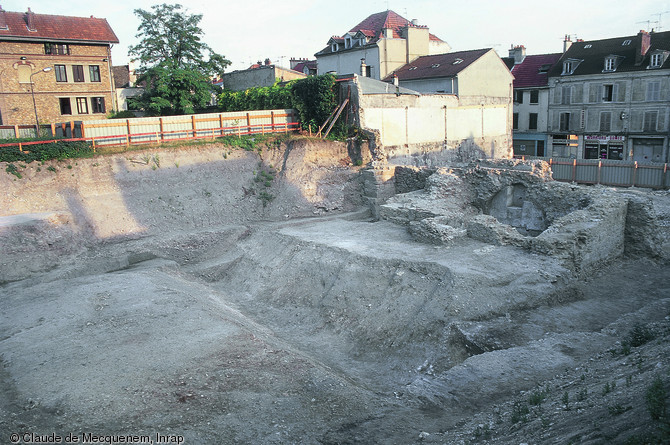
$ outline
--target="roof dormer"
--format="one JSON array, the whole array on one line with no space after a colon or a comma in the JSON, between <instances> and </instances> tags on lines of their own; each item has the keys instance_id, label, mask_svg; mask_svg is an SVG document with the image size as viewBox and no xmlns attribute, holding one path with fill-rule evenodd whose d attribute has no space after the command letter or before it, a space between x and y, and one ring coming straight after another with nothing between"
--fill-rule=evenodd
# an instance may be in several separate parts
<instances>
[{"instance_id":1,"label":"roof dormer","mask_svg":"<svg viewBox=\"0 0 670 445\"><path fill-rule=\"evenodd\" d=\"M578 66L582 61L581 59L576 59L568 58L570 59L566 59L563 63L563 70L561 74L562 75L572 75Z\"/></svg>"},{"instance_id":2,"label":"roof dormer","mask_svg":"<svg viewBox=\"0 0 670 445\"><path fill-rule=\"evenodd\" d=\"M654 69L661 68L668 58L670 51L664 50L654 50L649 53L650 57L649 65L648 65L647 69Z\"/></svg>"},{"instance_id":3,"label":"roof dormer","mask_svg":"<svg viewBox=\"0 0 670 445\"><path fill-rule=\"evenodd\" d=\"M602 72L615 72L620 63L623 59L623 57L611 54L605 57L604 62L603 68Z\"/></svg>"}]
</instances>

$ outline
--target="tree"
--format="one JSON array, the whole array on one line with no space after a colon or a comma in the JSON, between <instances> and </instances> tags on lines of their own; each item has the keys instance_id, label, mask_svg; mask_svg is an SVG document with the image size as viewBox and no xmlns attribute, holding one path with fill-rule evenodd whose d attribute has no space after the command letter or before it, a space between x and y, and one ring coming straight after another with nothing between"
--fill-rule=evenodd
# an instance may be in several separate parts
<instances>
[{"instance_id":1,"label":"tree","mask_svg":"<svg viewBox=\"0 0 670 445\"><path fill-rule=\"evenodd\" d=\"M201 40L203 32L199 26L202 14L187 14L179 4L171 5L163 4L152 6L152 11L137 9L134 12L141 20L136 37L141 38L141 44L129 47L129 55L134 56L140 63L137 83L146 85L144 93L137 98L131 99L135 106L143 109L150 115L186 114L193 113L195 109L205 107L209 102L214 88L209 77L222 73L231 62L223 56L216 53Z\"/></svg>"}]
</instances>

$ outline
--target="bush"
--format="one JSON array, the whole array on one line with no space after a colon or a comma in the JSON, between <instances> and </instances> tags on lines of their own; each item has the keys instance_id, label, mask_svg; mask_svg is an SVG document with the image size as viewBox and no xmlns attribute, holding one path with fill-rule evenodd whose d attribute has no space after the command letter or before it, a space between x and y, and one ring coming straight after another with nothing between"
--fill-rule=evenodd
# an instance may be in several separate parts
<instances>
[{"instance_id":1,"label":"bush","mask_svg":"<svg viewBox=\"0 0 670 445\"><path fill-rule=\"evenodd\" d=\"M657 376L650 386L647 388L645 396L647 407L652 419L657 420L664 419L666 415L666 405L667 393L665 389L664 384L661 378Z\"/></svg>"},{"instance_id":2,"label":"bush","mask_svg":"<svg viewBox=\"0 0 670 445\"><path fill-rule=\"evenodd\" d=\"M43 161L55 159L60 160L87 156L93 153L92 147L89 142L79 141L57 141L55 142L47 142L39 144L23 146L24 151L20 151L18 146L6 147L0 147L0 162L22 162Z\"/></svg>"}]
</instances>

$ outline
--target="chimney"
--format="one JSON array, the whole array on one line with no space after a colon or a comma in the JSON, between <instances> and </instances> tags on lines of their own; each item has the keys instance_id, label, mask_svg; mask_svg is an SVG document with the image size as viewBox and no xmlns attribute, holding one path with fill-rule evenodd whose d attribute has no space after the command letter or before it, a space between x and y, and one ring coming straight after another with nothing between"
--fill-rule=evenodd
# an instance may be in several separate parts
<instances>
[{"instance_id":1,"label":"chimney","mask_svg":"<svg viewBox=\"0 0 670 445\"><path fill-rule=\"evenodd\" d=\"M266 58L264 62L264 63L266 66L270 66L271 64L271 60L268 58Z\"/></svg>"},{"instance_id":2,"label":"chimney","mask_svg":"<svg viewBox=\"0 0 670 445\"><path fill-rule=\"evenodd\" d=\"M9 29L8 28L8 25L7 25L5 12L0 5L0 29L5 30Z\"/></svg>"},{"instance_id":3,"label":"chimney","mask_svg":"<svg viewBox=\"0 0 670 445\"><path fill-rule=\"evenodd\" d=\"M651 41L650 43L651 37L649 33L641 29L637 36L639 41L639 51L636 51L636 59L635 61L636 65L641 64L648 51L650 47Z\"/></svg>"},{"instance_id":4,"label":"chimney","mask_svg":"<svg viewBox=\"0 0 670 445\"><path fill-rule=\"evenodd\" d=\"M34 11L33 13L29 7L25 15L25 20L29 31L36 31L34 21Z\"/></svg>"},{"instance_id":5,"label":"chimney","mask_svg":"<svg viewBox=\"0 0 670 445\"><path fill-rule=\"evenodd\" d=\"M563 47L563 53L564 53L569 49L572 44L571 38L569 34L568 36L567 33L564 38Z\"/></svg>"},{"instance_id":6,"label":"chimney","mask_svg":"<svg viewBox=\"0 0 670 445\"><path fill-rule=\"evenodd\" d=\"M128 68L129 86L134 88L137 80L136 71L136 62L135 60L131 60L128 65Z\"/></svg>"},{"instance_id":7,"label":"chimney","mask_svg":"<svg viewBox=\"0 0 670 445\"><path fill-rule=\"evenodd\" d=\"M399 86L399 80L397 74L394 73L393 76L393 85L397 87Z\"/></svg>"},{"instance_id":8,"label":"chimney","mask_svg":"<svg viewBox=\"0 0 670 445\"><path fill-rule=\"evenodd\" d=\"M518 46L512 46L509 51L509 56L510 58L514 58L514 61L515 65L518 64L522 63L525 58L526 54L526 50L525 46L521 45L516 45Z\"/></svg>"},{"instance_id":9,"label":"chimney","mask_svg":"<svg viewBox=\"0 0 670 445\"><path fill-rule=\"evenodd\" d=\"M365 78L367 69L366 60L365 58L361 58L360 71L360 75Z\"/></svg>"}]
</instances>

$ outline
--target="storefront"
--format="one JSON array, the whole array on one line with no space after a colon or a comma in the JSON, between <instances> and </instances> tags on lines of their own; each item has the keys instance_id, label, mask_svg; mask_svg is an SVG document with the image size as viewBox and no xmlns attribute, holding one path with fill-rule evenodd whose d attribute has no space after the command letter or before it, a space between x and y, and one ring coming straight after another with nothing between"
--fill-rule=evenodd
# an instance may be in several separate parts
<instances>
[{"instance_id":1,"label":"storefront","mask_svg":"<svg viewBox=\"0 0 670 445\"><path fill-rule=\"evenodd\" d=\"M637 138L632 138L633 156L633 160L639 162L645 162L662 163L666 162L667 153L664 153L664 138Z\"/></svg>"},{"instance_id":2,"label":"storefront","mask_svg":"<svg viewBox=\"0 0 670 445\"><path fill-rule=\"evenodd\" d=\"M599 159L624 160L625 154L624 146L626 137L622 136L584 135L584 159Z\"/></svg>"},{"instance_id":3,"label":"storefront","mask_svg":"<svg viewBox=\"0 0 670 445\"><path fill-rule=\"evenodd\" d=\"M565 158L577 158L577 155L579 143L579 137L576 135L552 135L552 148L550 156L552 157Z\"/></svg>"},{"instance_id":4,"label":"storefront","mask_svg":"<svg viewBox=\"0 0 670 445\"><path fill-rule=\"evenodd\" d=\"M546 135L542 135L539 137L525 136L527 135L519 136L515 135L513 141L514 156L518 157L525 156L530 156L545 157L545 143Z\"/></svg>"}]
</instances>

